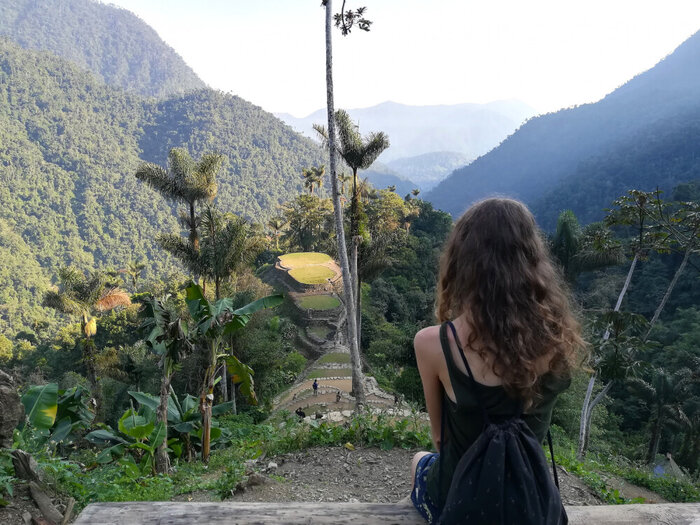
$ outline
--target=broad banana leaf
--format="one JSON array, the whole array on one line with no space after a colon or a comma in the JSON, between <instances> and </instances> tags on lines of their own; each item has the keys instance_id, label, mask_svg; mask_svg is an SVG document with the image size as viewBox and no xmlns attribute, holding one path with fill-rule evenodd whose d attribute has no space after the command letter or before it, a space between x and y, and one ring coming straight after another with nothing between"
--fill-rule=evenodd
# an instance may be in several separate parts
<instances>
[{"instance_id":1,"label":"broad banana leaf","mask_svg":"<svg viewBox=\"0 0 700 525\"><path fill-rule=\"evenodd\" d=\"M243 363L234 356L227 356L225 360L227 364L228 371L234 384L239 384L241 393L244 395L251 404L257 405L257 397L254 390L253 369Z\"/></svg>"},{"instance_id":2,"label":"broad banana leaf","mask_svg":"<svg viewBox=\"0 0 700 525\"><path fill-rule=\"evenodd\" d=\"M145 438L151 434L155 426L153 421L149 421L144 417L138 414L131 409L128 409L119 420L118 425L119 431L128 436L134 439L140 440Z\"/></svg>"},{"instance_id":3,"label":"broad banana leaf","mask_svg":"<svg viewBox=\"0 0 700 525\"><path fill-rule=\"evenodd\" d=\"M47 430L51 428L55 421L57 412L58 386L56 383L50 383L46 385L33 386L22 396L21 400L25 408L27 414L27 418L32 427L42 430Z\"/></svg>"},{"instance_id":4,"label":"broad banana leaf","mask_svg":"<svg viewBox=\"0 0 700 525\"><path fill-rule=\"evenodd\" d=\"M272 308L277 306L283 302L284 297L280 294L276 294L267 296L252 302L242 307L231 312L232 316L231 320L225 324L224 335L227 335L235 332L245 326L249 320L252 314L263 309Z\"/></svg>"},{"instance_id":5,"label":"broad banana leaf","mask_svg":"<svg viewBox=\"0 0 700 525\"><path fill-rule=\"evenodd\" d=\"M154 395L142 392L134 391L128 391L129 395L141 405L147 407L156 414L160 403L160 398ZM179 412L172 399L168 395L168 422L173 423L179 423L181 419Z\"/></svg>"},{"instance_id":6,"label":"broad banana leaf","mask_svg":"<svg viewBox=\"0 0 700 525\"><path fill-rule=\"evenodd\" d=\"M110 430L104 429L100 429L92 431L84 437L90 442L97 445L102 445L110 443L128 444L128 442Z\"/></svg>"},{"instance_id":7,"label":"broad banana leaf","mask_svg":"<svg viewBox=\"0 0 700 525\"><path fill-rule=\"evenodd\" d=\"M70 433L73 429L73 424L69 417L64 417L57 423L55 428L51 435L50 440L58 443L64 440Z\"/></svg>"},{"instance_id":8,"label":"broad banana leaf","mask_svg":"<svg viewBox=\"0 0 700 525\"><path fill-rule=\"evenodd\" d=\"M154 429L151 433L148 438L149 444L154 450L166 439L167 435L167 429L164 423L160 422Z\"/></svg>"}]
</instances>

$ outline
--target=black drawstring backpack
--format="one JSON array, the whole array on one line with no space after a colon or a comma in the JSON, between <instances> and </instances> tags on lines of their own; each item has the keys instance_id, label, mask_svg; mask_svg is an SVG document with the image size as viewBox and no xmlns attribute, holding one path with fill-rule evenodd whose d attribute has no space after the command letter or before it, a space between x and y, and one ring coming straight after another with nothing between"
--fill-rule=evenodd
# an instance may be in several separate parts
<instances>
[{"instance_id":1,"label":"black drawstring backpack","mask_svg":"<svg viewBox=\"0 0 700 525\"><path fill-rule=\"evenodd\" d=\"M540 443L522 418L522 409L513 417L501 423L491 422L477 390L472 381L475 397L481 408L485 428L478 438L463 455L457 465L438 524L448 525L459 524L500 525L567 525L568 519L560 496L551 438L548 432L548 438L554 474L554 483L550 477L546 459ZM473 376L457 337L454 326L448 322L469 377L473 380ZM444 437L444 405L441 427L441 444Z\"/></svg>"}]
</instances>

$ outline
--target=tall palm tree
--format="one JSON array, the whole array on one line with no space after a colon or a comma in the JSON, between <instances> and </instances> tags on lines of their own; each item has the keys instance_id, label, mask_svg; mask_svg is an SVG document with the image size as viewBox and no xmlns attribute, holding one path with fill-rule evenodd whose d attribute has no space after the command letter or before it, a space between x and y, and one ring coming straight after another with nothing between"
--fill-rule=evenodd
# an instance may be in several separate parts
<instances>
[{"instance_id":1,"label":"tall palm tree","mask_svg":"<svg viewBox=\"0 0 700 525\"><path fill-rule=\"evenodd\" d=\"M136 178L145 182L155 189L167 199L186 204L187 210L180 215L181 224L190 231L189 241L195 251L199 249L199 238L197 228L199 224L199 220L196 214L196 204L200 202L211 202L217 193L216 175L223 164L224 156L213 153L204 154L198 162L194 160L184 148L174 148L169 151L167 169L152 163L144 163L139 166L135 174Z\"/></svg>"},{"instance_id":2,"label":"tall palm tree","mask_svg":"<svg viewBox=\"0 0 700 525\"><path fill-rule=\"evenodd\" d=\"M363 380L357 335L356 308L349 266L343 219L343 210L340 198L336 168L336 157L337 151L334 112L334 100L332 66L332 0L323 0L322 5L326 9L325 24L326 77L329 156L329 164L338 252L343 280L346 315L348 330L348 342L350 351L352 375L352 388L358 410L365 402Z\"/></svg>"},{"instance_id":3,"label":"tall palm tree","mask_svg":"<svg viewBox=\"0 0 700 525\"><path fill-rule=\"evenodd\" d=\"M574 282L580 273L623 263L625 258L621 243L615 240L611 231L602 223L593 223L582 229L574 213L570 210L566 210L560 213L555 234L551 242L552 254L558 259L564 274L570 282Z\"/></svg>"},{"instance_id":4,"label":"tall palm tree","mask_svg":"<svg viewBox=\"0 0 700 525\"><path fill-rule=\"evenodd\" d=\"M334 120L337 127L337 142L335 146L338 153L352 171L352 189L350 213L351 257L350 266L358 320L361 315L360 309L359 290L360 285L357 259L362 230L361 190L358 181L358 170L363 169L368 169L382 152L390 146L388 135L382 132L374 132L365 137L361 135L356 124L352 120L346 111L340 109L335 112ZM326 146L330 147L331 135L323 125L314 124L314 128ZM358 330L358 339L360 334Z\"/></svg>"},{"instance_id":5,"label":"tall palm tree","mask_svg":"<svg viewBox=\"0 0 700 525\"><path fill-rule=\"evenodd\" d=\"M275 249L279 251L279 239L282 230L287 223L287 221L282 217L274 217L267 222L267 226L271 229L275 238Z\"/></svg>"},{"instance_id":6,"label":"tall palm tree","mask_svg":"<svg viewBox=\"0 0 700 525\"><path fill-rule=\"evenodd\" d=\"M654 369L650 382L635 378L629 380L629 388L646 402L651 412L651 433L649 447L647 453L647 462L652 463L656 456L663 431L667 426L682 425L690 425L690 422L682 407L687 395L688 379L693 373L688 369L684 368L672 374L662 369Z\"/></svg>"},{"instance_id":7,"label":"tall palm tree","mask_svg":"<svg viewBox=\"0 0 700 525\"><path fill-rule=\"evenodd\" d=\"M310 194L314 194L313 193L315 187L319 189L323 186L323 177L325 173L325 166L323 165L319 167L314 167L307 169L303 169L304 185L308 189Z\"/></svg>"},{"instance_id":8,"label":"tall palm tree","mask_svg":"<svg viewBox=\"0 0 700 525\"><path fill-rule=\"evenodd\" d=\"M200 251L202 274L215 283L215 300L221 299L220 287L222 283L248 265L252 263L263 248L262 238L252 234L250 224L242 218L234 214L223 214L210 205L206 205L203 210L201 216L201 231L202 239Z\"/></svg>"},{"instance_id":9,"label":"tall palm tree","mask_svg":"<svg viewBox=\"0 0 700 525\"><path fill-rule=\"evenodd\" d=\"M47 291L43 297L42 305L68 315L79 316L81 323L81 331L83 335L82 348L82 360L87 370L87 374L95 404L98 418L102 404L102 397L97 368L97 351L92 337L97 333L97 315L113 309L130 305L131 301L128 294L110 282L105 275L99 272L92 273L87 276L75 268L66 267L59 270L59 282L56 289Z\"/></svg>"},{"instance_id":10,"label":"tall palm tree","mask_svg":"<svg viewBox=\"0 0 700 525\"><path fill-rule=\"evenodd\" d=\"M146 268L146 264L141 261L130 260L125 268L119 270L119 272L129 277L134 293L138 292L138 287L137 287L142 271Z\"/></svg>"},{"instance_id":11,"label":"tall palm tree","mask_svg":"<svg viewBox=\"0 0 700 525\"><path fill-rule=\"evenodd\" d=\"M357 126L346 111L340 109L335 112L335 123L337 127L337 141L334 141L338 153L352 171L351 229L351 237L360 235L359 213L358 170L368 169L382 152L388 148L390 144L388 136L382 132L374 132L364 137L360 134ZM330 135L325 127L314 123L314 128L324 143L328 146L330 141Z\"/></svg>"}]
</instances>

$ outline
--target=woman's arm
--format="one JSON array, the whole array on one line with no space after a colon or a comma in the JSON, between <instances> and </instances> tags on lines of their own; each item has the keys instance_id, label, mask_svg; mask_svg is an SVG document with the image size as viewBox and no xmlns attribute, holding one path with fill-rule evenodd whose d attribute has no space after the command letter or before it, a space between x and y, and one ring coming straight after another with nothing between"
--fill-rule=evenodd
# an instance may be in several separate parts
<instances>
[{"instance_id":1,"label":"woman's arm","mask_svg":"<svg viewBox=\"0 0 700 525\"><path fill-rule=\"evenodd\" d=\"M419 331L414 338L414 348L428 412L430 419L432 440L436 450L440 452L440 444L442 401L443 387L439 378L439 367L444 360L439 341L439 326L432 326Z\"/></svg>"}]
</instances>

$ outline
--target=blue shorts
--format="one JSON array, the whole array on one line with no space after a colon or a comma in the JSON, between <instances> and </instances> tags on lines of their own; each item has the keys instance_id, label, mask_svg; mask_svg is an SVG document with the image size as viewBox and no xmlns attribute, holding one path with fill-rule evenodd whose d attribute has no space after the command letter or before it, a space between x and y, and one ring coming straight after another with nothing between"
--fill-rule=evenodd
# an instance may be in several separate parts
<instances>
[{"instance_id":1,"label":"blue shorts","mask_svg":"<svg viewBox=\"0 0 700 525\"><path fill-rule=\"evenodd\" d=\"M424 456L419 460L416 469L414 481L414 487L411 493L411 500L418 511L426 520L427 522L432 524L438 520L440 515L440 511L430 499L427 493L427 474L431 466L440 455L436 453L432 453Z\"/></svg>"}]
</instances>

